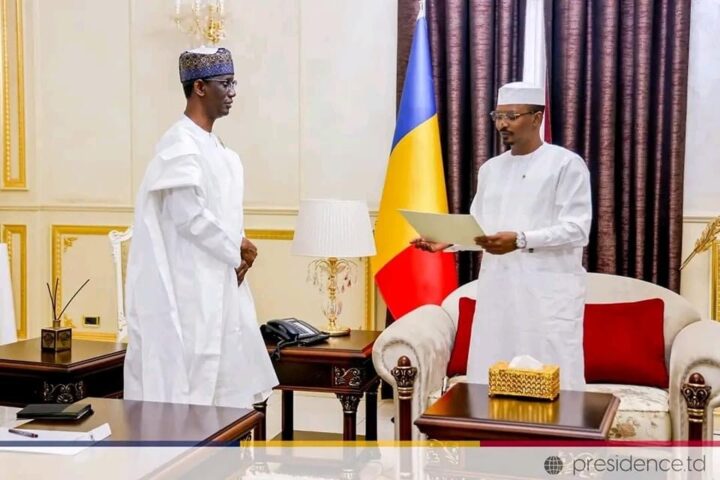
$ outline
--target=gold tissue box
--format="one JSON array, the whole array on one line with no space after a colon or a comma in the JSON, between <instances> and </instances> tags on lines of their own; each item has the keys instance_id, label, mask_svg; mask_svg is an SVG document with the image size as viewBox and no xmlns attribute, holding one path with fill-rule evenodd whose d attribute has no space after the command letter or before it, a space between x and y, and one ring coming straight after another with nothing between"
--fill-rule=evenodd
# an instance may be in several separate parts
<instances>
[{"instance_id":1,"label":"gold tissue box","mask_svg":"<svg viewBox=\"0 0 720 480\"><path fill-rule=\"evenodd\" d=\"M554 400L559 394L560 387L559 374L559 365L544 365L543 370L510 369L507 362L498 362L489 368L489 396L501 395L527 397L550 400Z\"/></svg>"}]
</instances>

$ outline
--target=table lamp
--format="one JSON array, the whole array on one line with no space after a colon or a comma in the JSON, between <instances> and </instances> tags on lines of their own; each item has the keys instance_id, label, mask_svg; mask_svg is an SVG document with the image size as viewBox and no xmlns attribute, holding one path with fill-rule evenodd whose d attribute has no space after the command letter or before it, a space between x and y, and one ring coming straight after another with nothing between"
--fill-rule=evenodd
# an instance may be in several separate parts
<instances>
[{"instance_id":1,"label":"table lamp","mask_svg":"<svg viewBox=\"0 0 720 480\"><path fill-rule=\"evenodd\" d=\"M308 199L301 201L291 251L292 255L319 257L308 265L308 281L327 294L327 299L323 306L322 310L328 321L328 326L324 331L332 336L340 336L349 334L350 329L338 326L337 320L342 311L342 303L337 296L357 281L357 264L347 258L355 258L373 256L376 252L368 209L365 202L328 199Z\"/></svg>"}]
</instances>

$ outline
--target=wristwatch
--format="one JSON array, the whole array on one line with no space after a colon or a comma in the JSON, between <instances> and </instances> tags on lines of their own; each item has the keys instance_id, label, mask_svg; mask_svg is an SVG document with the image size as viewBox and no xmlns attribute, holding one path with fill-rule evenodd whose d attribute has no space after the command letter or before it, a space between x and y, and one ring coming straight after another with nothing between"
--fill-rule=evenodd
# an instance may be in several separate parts
<instances>
[{"instance_id":1,"label":"wristwatch","mask_svg":"<svg viewBox=\"0 0 720 480\"><path fill-rule=\"evenodd\" d=\"M518 249L522 249L526 248L527 244L526 237L524 232L517 232L516 236L515 245Z\"/></svg>"}]
</instances>

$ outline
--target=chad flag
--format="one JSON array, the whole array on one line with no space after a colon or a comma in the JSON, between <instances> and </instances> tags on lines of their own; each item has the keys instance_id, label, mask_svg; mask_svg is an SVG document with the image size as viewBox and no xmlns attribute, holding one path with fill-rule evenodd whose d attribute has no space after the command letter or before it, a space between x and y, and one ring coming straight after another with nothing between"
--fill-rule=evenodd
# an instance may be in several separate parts
<instances>
[{"instance_id":1,"label":"chad flag","mask_svg":"<svg viewBox=\"0 0 720 480\"><path fill-rule=\"evenodd\" d=\"M377 254L372 260L376 283L393 317L397 318L424 304L440 304L445 297L458 286L454 254L448 253L430 253L421 251L409 245L410 240L417 237L416 233L400 214L397 209L447 213L448 209L433 84L430 51L426 19L421 12L416 24L388 167L375 231Z\"/></svg>"}]
</instances>

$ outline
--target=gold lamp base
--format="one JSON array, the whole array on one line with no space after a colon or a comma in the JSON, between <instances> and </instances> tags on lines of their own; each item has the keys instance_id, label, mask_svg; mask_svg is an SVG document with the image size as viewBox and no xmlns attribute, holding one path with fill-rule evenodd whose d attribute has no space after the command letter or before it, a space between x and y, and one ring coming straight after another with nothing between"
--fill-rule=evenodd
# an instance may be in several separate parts
<instances>
[{"instance_id":1,"label":"gold lamp base","mask_svg":"<svg viewBox=\"0 0 720 480\"><path fill-rule=\"evenodd\" d=\"M325 333L332 337L346 336L350 334L350 328L337 325L337 320L342 310L342 303L337 300L338 292L337 277L339 273L344 273L342 291L350 287L355 279L355 264L351 261L344 259L339 259L334 257L330 257L326 259L319 259L312 262L309 266L308 271L309 271L308 278L312 278L315 285L320 283L322 277L326 276L327 282L326 290L328 295L327 300L323 307L322 311L328 322L327 327L323 329L323 333Z\"/></svg>"},{"instance_id":2,"label":"gold lamp base","mask_svg":"<svg viewBox=\"0 0 720 480\"><path fill-rule=\"evenodd\" d=\"M331 337L335 337L346 336L350 334L350 328L346 327L331 325L324 329L323 328L323 332L331 336Z\"/></svg>"}]
</instances>

